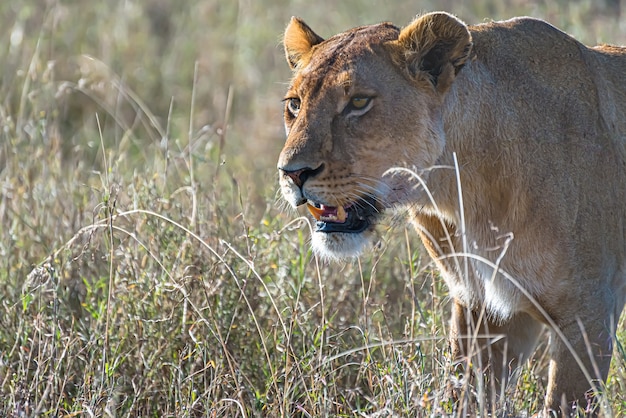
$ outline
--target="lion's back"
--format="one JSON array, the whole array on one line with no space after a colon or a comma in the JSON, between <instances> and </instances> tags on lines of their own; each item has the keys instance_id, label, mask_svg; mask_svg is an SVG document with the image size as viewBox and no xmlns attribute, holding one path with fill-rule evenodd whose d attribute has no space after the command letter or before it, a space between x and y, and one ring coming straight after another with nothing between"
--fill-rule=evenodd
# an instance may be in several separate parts
<instances>
[{"instance_id":1,"label":"lion's back","mask_svg":"<svg viewBox=\"0 0 626 418\"><path fill-rule=\"evenodd\" d=\"M488 73L495 92L499 92L501 97L493 98L506 110L514 114L523 135L542 141L566 141L572 138L587 138L591 140L608 135L618 142L626 143L626 90L624 82L626 71L626 48L613 46L589 47L544 21L531 18L515 18L507 21L488 23L470 27L474 43L474 57ZM550 136L542 136L540 132L551 132ZM555 132L562 132L562 137L554 137Z\"/></svg>"}]
</instances>

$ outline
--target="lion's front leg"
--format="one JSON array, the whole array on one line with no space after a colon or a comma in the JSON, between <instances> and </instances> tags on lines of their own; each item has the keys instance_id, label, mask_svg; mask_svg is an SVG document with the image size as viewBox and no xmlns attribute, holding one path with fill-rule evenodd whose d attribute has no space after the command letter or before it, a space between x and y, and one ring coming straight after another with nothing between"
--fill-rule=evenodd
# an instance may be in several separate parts
<instances>
[{"instance_id":1,"label":"lion's front leg","mask_svg":"<svg viewBox=\"0 0 626 418\"><path fill-rule=\"evenodd\" d=\"M474 376L469 381L465 378L465 383L472 383L483 390L478 392L480 397L479 401L484 401L487 408L492 409L498 405L508 384L514 384L520 369L532 353L543 328L542 324L527 314L520 312L504 323L496 323L490 320L485 313L470 311L457 301L453 303L450 341L453 359L457 367L463 367L464 376ZM457 384L456 388L449 388L453 392L453 398L460 399L459 392L467 389ZM471 373L466 369L471 365Z\"/></svg>"},{"instance_id":2,"label":"lion's front leg","mask_svg":"<svg viewBox=\"0 0 626 418\"><path fill-rule=\"evenodd\" d=\"M607 378L612 354L612 331L610 315L602 315L597 312L593 315L585 315L581 312L580 316L571 319L565 324L560 324L562 333L568 343L555 333L551 337L551 358L544 416L557 416L561 417L578 416L597 416L598 410L597 400L589 378L594 382L601 385ZM579 361L584 366L585 372L580 368ZM603 309L597 305L594 309Z\"/></svg>"}]
</instances>

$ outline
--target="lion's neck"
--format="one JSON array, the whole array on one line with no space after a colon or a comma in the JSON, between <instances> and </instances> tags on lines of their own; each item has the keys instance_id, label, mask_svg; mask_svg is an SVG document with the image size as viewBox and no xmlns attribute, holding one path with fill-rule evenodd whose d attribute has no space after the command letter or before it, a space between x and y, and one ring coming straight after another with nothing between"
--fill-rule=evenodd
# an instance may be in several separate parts
<instances>
[{"instance_id":1,"label":"lion's neck","mask_svg":"<svg viewBox=\"0 0 626 418\"><path fill-rule=\"evenodd\" d=\"M465 67L448 93L442 108L442 121L446 139L446 145L443 153L437 163L438 167L430 173L428 184L435 202L423 202L431 211L449 222L460 225L462 215L466 224L473 230L487 230L495 224L505 223L505 219L498 219L496 214L509 213L505 210L518 196L512 196L508 168L496 156L500 151L500 138L506 134L498 131L493 105L490 98L494 96L490 90L494 84L489 82L489 75L479 63L473 62Z\"/></svg>"}]
</instances>

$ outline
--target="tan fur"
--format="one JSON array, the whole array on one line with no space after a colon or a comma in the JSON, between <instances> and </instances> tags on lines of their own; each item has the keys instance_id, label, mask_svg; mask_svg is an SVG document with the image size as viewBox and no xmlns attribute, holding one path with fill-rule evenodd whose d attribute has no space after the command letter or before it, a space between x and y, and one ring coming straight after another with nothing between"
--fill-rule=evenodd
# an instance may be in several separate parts
<instances>
[{"instance_id":1,"label":"tan fur","mask_svg":"<svg viewBox=\"0 0 626 418\"><path fill-rule=\"evenodd\" d=\"M585 408L592 379L603 382L608 374L614 330L626 298L626 86L626 49L608 46L588 48L543 21L521 18L469 27L447 13L432 13L420 17L401 31L388 23L352 29L324 41L301 21L294 18L285 32L285 51L295 74L286 97L285 121L288 137L278 163L283 196L295 206L307 201L346 207L368 195L379 210L408 205L413 222L428 251L442 271L454 299L451 342L455 356L477 355L472 363L493 374L497 383L505 386L514 369L532 354L537 336L545 324L552 329L550 371L545 404L547 409L569 414L573 402ZM315 232L312 243L321 255L341 257L357 254L372 233L370 228L361 234ZM464 335L495 333L506 337L477 353ZM353 97L371 97L371 106L359 112L348 106ZM396 166L411 169L421 177L432 197L414 176L386 172ZM463 201L460 206L455 163L458 167Z\"/></svg>"}]
</instances>

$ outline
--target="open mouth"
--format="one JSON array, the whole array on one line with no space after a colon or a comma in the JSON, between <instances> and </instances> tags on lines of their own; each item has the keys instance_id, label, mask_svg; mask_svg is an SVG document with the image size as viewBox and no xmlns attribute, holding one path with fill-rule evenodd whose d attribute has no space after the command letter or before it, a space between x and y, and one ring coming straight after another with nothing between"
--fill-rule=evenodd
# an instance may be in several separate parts
<instances>
[{"instance_id":1,"label":"open mouth","mask_svg":"<svg viewBox=\"0 0 626 418\"><path fill-rule=\"evenodd\" d=\"M353 233L360 233L366 230L371 224L371 219L377 211L373 203L365 200L361 200L344 207L341 206L337 207L329 206L310 201L307 202L307 208L316 221L316 232L323 232L330 233L334 232Z\"/></svg>"}]
</instances>

